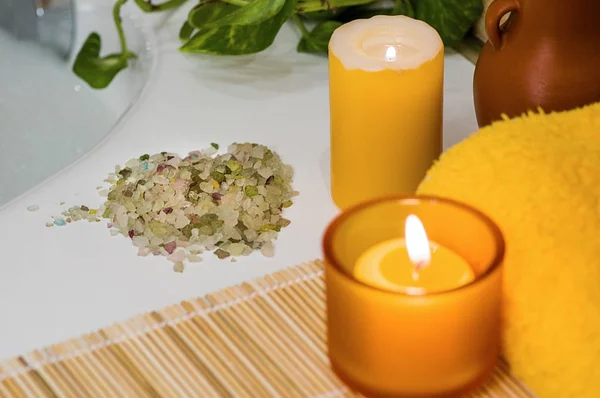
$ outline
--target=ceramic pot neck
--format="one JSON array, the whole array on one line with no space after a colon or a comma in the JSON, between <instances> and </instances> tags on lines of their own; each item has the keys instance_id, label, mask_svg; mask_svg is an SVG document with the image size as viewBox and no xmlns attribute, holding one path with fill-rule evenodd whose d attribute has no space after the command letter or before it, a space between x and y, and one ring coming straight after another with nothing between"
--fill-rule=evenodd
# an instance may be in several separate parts
<instances>
[{"instance_id":1,"label":"ceramic pot neck","mask_svg":"<svg viewBox=\"0 0 600 398\"><path fill-rule=\"evenodd\" d=\"M517 19L523 24L522 29L527 30L534 31L538 34L546 34L554 36L563 36L567 38L575 33L579 34L586 33L600 35L600 0L517 0L520 5L520 10Z\"/></svg>"}]
</instances>

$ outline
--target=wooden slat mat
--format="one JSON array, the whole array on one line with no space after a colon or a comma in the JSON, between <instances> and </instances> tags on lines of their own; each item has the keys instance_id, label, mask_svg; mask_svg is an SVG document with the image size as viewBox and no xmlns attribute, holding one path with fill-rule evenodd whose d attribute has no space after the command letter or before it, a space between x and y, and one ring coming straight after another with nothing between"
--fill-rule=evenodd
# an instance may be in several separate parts
<instances>
[{"instance_id":1,"label":"wooden slat mat","mask_svg":"<svg viewBox=\"0 0 600 398\"><path fill-rule=\"evenodd\" d=\"M0 364L0 397L313 397L338 397L355 396L331 372L326 354L325 325L325 297L322 265L319 261L289 269L206 296L133 318L79 338L36 351ZM510 375L505 363L501 361L492 378L474 397L532 397L525 387Z\"/></svg>"}]
</instances>

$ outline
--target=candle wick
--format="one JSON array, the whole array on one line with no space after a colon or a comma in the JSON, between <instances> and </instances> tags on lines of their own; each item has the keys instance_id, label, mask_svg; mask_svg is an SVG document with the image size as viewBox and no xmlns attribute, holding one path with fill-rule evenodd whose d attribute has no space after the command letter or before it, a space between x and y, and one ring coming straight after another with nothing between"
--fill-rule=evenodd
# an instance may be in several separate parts
<instances>
[{"instance_id":1,"label":"candle wick","mask_svg":"<svg viewBox=\"0 0 600 398\"><path fill-rule=\"evenodd\" d=\"M420 261L414 264L414 267L412 272L412 276L413 280L417 281L418 280L420 275L420 271L429 265L429 262L425 260L421 261Z\"/></svg>"},{"instance_id":2,"label":"candle wick","mask_svg":"<svg viewBox=\"0 0 600 398\"><path fill-rule=\"evenodd\" d=\"M419 270L415 268L412 272L412 277L414 281L418 281L419 279Z\"/></svg>"}]
</instances>

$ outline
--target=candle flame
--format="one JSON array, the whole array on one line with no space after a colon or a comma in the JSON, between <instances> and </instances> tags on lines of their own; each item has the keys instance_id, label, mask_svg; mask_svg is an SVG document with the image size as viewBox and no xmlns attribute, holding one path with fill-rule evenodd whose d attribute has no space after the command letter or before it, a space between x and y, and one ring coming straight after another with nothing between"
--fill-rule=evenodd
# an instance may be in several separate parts
<instances>
[{"instance_id":1,"label":"candle flame","mask_svg":"<svg viewBox=\"0 0 600 398\"><path fill-rule=\"evenodd\" d=\"M407 252L410 259L417 269L418 269L428 266L431 260L431 254L429 242L425 229L420 219L415 215L409 215L406 220L405 225L405 236Z\"/></svg>"},{"instance_id":2,"label":"candle flame","mask_svg":"<svg viewBox=\"0 0 600 398\"><path fill-rule=\"evenodd\" d=\"M389 46L386 48L385 55L385 60L389 62L391 62L396 61L397 57L397 51L395 47L393 46Z\"/></svg>"}]
</instances>

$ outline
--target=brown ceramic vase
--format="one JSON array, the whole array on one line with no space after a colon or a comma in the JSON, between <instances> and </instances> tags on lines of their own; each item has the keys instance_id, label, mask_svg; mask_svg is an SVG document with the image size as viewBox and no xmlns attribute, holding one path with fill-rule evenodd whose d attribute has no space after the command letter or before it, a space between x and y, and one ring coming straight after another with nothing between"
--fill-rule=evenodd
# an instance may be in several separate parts
<instances>
[{"instance_id":1,"label":"brown ceramic vase","mask_svg":"<svg viewBox=\"0 0 600 398\"><path fill-rule=\"evenodd\" d=\"M501 118L503 113L512 118L539 107L547 112L565 110L600 101L600 0L495 0L488 9L485 20L486 31L489 39L480 53L474 76L474 101L478 123L481 127ZM501 18L510 13L508 20L500 27Z\"/></svg>"}]
</instances>

